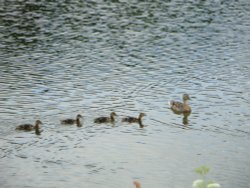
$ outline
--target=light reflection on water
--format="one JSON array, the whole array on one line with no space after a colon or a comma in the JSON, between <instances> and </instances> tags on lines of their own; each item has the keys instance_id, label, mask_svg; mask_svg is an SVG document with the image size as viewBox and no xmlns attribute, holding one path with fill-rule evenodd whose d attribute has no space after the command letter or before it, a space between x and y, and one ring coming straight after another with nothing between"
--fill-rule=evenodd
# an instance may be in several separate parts
<instances>
[{"instance_id":1,"label":"light reflection on water","mask_svg":"<svg viewBox=\"0 0 250 188\"><path fill-rule=\"evenodd\" d=\"M139 179L144 187L188 187L196 177L192 169L203 164L212 167L210 177L225 187L249 187L249 153L248 149L250 135L249 122L250 77L249 68L249 2L243 0L238 2L230 1L191 1L184 3L167 1L145 2L141 1L128 3L123 1L101 2L89 1L85 2L75 1L68 3L21 1L1 2L1 6L0 78L1 90L0 137L1 141L0 180L2 187L117 187L132 187L133 179ZM180 100L183 93L188 93L191 98L192 113L186 120L180 115L173 114L166 104L172 99ZM15 125L28 122L32 123L37 119L41 119L43 123L41 135L15 131ZM119 115L115 125L97 125L92 122L95 117L109 115L112 110ZM144 127L140 128L137 124L128 125L121 122L121 118L128 115L137 116L141 112L145 112ZM60 119L74 117L79 113L84 116L82 127L60 125Z\"/></svg>"}]
</instances>

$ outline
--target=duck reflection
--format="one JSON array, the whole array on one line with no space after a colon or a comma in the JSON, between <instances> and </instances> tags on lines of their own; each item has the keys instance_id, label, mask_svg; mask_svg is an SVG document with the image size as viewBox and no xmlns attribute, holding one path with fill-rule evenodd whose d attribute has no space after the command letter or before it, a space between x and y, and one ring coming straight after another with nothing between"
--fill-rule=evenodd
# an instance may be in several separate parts
<instances>
[{"instance_id":1,"label":"duck reflection","mask_svg":"<svg viewBox=\"0 0 250 188\"><path fill-rule=\"evenodd\" d=\"M183 125L188 125L189 123L188 116L192 113L188 112L190 113L183 113L183 120L182 118Z\"/></svg>"},{"instance_id":2,"label":"duck reflection","mask_svg":"<svg viewBox=\"0 0 250 188\"><path fill-rule=\"evenodd\" d=\"M144 128L144 124L140 123L139 122L139 127L142 128Z\"/></svg>"},{"instance_id":3,"label":"duck reflection","mask_svg":"<svg viewBox=\"0 0 250 188\"><path fill-rule=\"evenodd\" d=\"M188 117L190 116L191 112L192 111L188 112L179 112L172 109L171 109L174 114L181 115L183 116L182 120L182 124L186 126L187 125L189 124L189 120Z\"/></svg>"},{"instance_id":4,"label":"duck reflection","mask_svg":"<svg viewBox=\"0 0 250 188\"><path fill-rule=\"evenodd\" d=\"M41 135L41 133L42 131L38 129L35 129L35 134L37 135Z\"/></svg>"}]
</instances>

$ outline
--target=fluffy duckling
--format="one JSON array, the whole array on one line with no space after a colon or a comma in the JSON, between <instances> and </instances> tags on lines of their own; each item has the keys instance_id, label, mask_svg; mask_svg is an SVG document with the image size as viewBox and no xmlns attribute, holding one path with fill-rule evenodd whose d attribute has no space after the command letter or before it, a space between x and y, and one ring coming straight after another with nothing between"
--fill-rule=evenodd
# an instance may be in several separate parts
<instances>
[{"instance_id":1,"label":"fluffy duckling","mask_svg":"<svg viewBox=\"0 0 250 188\"><path fill-rule=\"evenodd\" d=\"M115 120L114 116L116 116L118 115L114 112L113 111L110 115L110 117L99 117L94 120L94 123L113 123Z\"/></svg>"},{"instance_id":2,"label":"fluffy duckling","mask_svg":"<svg viewBox=\"0 0 250 188\"><path fill-rule=\"evenodd\" d=\"M170 107L174 112L179 113L189 113L191 112L191 108L188 104L188 100L190 100L190 98L188 94L183 94L183 104L182 102L174 101L170 101Z\"/></svg>"},{"instance_id":3,"label":"fluffy duckling","mask_svg":"<svg viewBox=\"0 0 250 188\"><path fill-rule=\"evenodd\" d=\"M122 122L135 123L140 123L138 124L142 125L142 118L147 115L144 113L140 113L138 117L139 118L133 117L126 117L122 119Z\"/></svg>"},{"instance_id":4,"label":"fluffy duckling","mask_svg":"<svg viewBox=\"0 0 250 188\"><path fill-rule=\"evenodd\" d=\"M82 117L82 115L78 114L76 117L76 119L69 119L61 120L61 124L65 124L70 125L76 124L79 128L81 125L80 117L81 119Z\"/></svg>"},{"instance_id":5,"label":"fluffy duckling","mask_svg":"<svg viewBox=\"0 0 250 188\"><path fill-rule=\"evenodd\" d=\"M23 124L16 127L16 130L20 130L29 131L35 130L37 132L41 132L39 131L40 125L41 124L43 123L39 120L36 120L35 125L29 124Z\"/></svg>"}]
</instances>

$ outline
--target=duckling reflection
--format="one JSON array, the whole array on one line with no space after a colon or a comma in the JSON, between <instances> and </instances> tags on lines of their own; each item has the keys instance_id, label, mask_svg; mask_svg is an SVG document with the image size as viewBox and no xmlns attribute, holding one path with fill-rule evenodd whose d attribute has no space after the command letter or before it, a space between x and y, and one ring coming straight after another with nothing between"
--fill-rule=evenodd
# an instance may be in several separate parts
<instances>
[{"instance_id":1,"label":"duckling reflection","mask_svg":"<svg viewBox=\"0 0 250 188\"><path fill-rule=\"evenodd\" d=\"M99 117L94 120L94 123L100 123L98 124L103 123L114 123L115 119L114 117L118 115L114 112L113 111L110 115L110 117Z\"/></svg>"},{"instance_id":2,"label":"duckling reflection","mask_svg":"<svg viewBox=\"0 0 250 188\"><path fill-rule=\"evenodd\" d=\"M30 131L35 130L35 132L36 134L40 134L40 129L39 131L40 127L40 123L41 124L43 123L39 120L36 120L35 125L29 124L22 124L16 127L16 130Z\"/></svg>"},{"instance_id":3,"label":"duckling reflection","mask_svg":"<svg viewBox=\"0 0 250 188\"><path fill-rule=\"evenodd\" d=\"M188 118L191 113L192 112L182 112L184 113L177 112L173 110L172 110L174 114L181 115L183 116L182 121L183 125L188 125L189 123L189 122Z\"/></svg>"},{"instance_id":4,"label":"duckling reflection","mask_svg":"<svg viewBox=\"0 0 250 188\"><path fill-rule=\"evenodd\" d=\"M144 126L142 123L142 118L147 115L144 113L140 113L138 117L139 118L133 117L131 117L129 116L122 119L122 122L134 123L138 123L142 129Z\"/></svg>"},{"instance_id":5,"label":"duckling reflection","mask_svg":"<svg viewBox=\"0 0 250 188\"><path fill-rule=\"evenodd\" d=\"M61 120L61 124L70 125L76 124L79 128L80 127L82 126L80 119L82 118L82 115L78 114L76 117L76 119L69 119Z\"/></svg>"},{"instance_id":6,"label":"duckling reflection","mask_svg":"<svg viewBox=\"0 0 250 188\"><path fill-rule=\"evenodd\" d=\"M188 103L188 100L190 100L190 98L188 94L183 94L183 103L178 101L170 101L170 108L176 113L191 113L191 108Z\"/></svg>"}]
</instances>

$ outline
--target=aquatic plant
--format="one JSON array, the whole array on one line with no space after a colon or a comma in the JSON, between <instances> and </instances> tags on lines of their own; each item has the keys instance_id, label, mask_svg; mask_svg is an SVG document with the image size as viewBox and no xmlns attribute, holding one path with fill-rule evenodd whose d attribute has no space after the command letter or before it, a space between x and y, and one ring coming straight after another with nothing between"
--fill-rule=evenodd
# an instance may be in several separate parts
<instances>
[{"instance_id":1,"label":"aquatic plant","mask_svg":"<svg viewBox=\"0 0 250 188\"><path fill-rule=\"evenodd\" d=\"M193 182L192 187L195 188L220 188L220 184L219 184L215 182L210 180L206 180L206 176L210 170L209 167L205 166L201 166L197 168L196 167L195 172L202 177L200 178L202 179L198 179L194 181Z\"/></svg>"}]
</instances>

